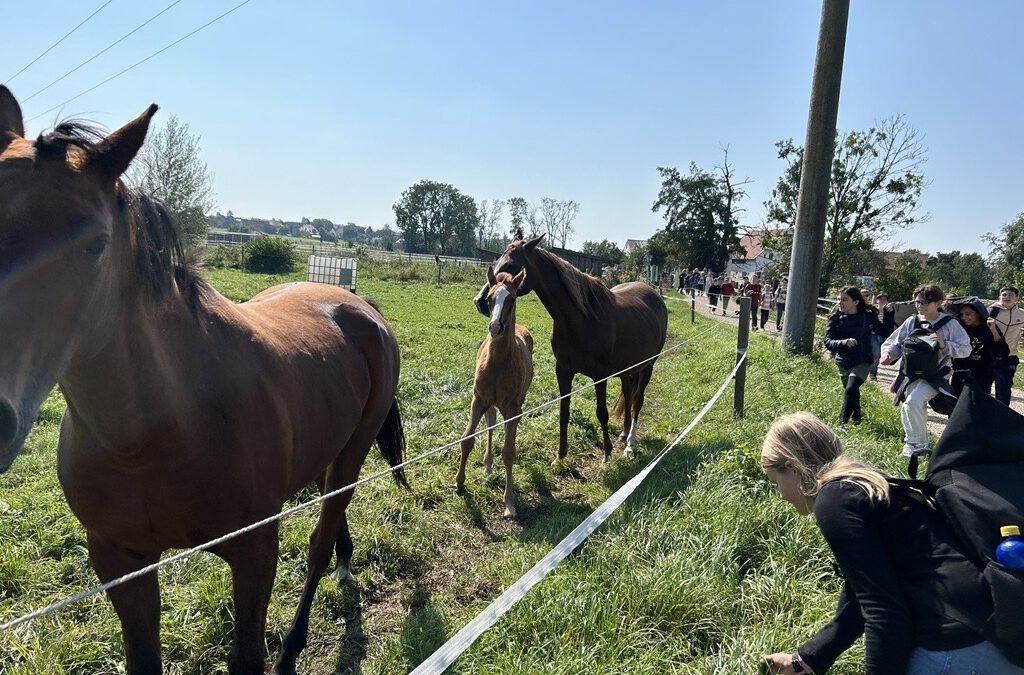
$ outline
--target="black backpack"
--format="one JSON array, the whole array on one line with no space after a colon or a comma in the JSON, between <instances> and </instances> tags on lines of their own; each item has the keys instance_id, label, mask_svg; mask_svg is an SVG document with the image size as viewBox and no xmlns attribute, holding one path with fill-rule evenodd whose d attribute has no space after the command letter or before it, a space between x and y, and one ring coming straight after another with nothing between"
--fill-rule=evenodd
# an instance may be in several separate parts
<instances>
[{"instance_id":1,"label":"black backpack","mask_svg":"<svg viewBox=\"0 0 1024 675\"><path fill-rule=\"evenodd\" d=\"M998 647L1007 659L1024 668L1024 569L1007 568L994 561L995 550L1002 539L999 527L1013 524L1024 527L1024 417L971 384L965 388L933 452L924 481L889 478L890 485L919 490L929 497L946 518L962 544L962 552L973 560L981 571L993 604L993 614L983 627L974 625L950 611L950 615L973 628Z\"/></svg>"},{"instance_id":2,"label":"black backpack","mask_svg":"<svg viewBox=\"0 0 1024 675\"><path fill-rule=\"evenodd\" d=\"M915 317L913 327L903 342L902 370L907 379L911 381L920 379L929 380L939 377L942 373L939 363L937 344L928 336L932 333L937 331L953 318L948 315L943 315L933 322L923 321Z\"/></svg>"}]
</instances>

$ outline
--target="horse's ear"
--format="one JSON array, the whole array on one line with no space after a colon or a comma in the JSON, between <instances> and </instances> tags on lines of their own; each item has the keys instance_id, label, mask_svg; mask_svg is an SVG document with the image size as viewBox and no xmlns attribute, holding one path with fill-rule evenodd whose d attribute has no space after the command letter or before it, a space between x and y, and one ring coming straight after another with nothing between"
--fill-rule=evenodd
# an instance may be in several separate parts
<instances>
[{"instance_id":1,"label":"horse's ear","mask_svg":"<svg viewBox=\"0 0 1024 675\"><path fill-rule=\"evenodd\" d=\"M486 278L489 285L493 286L497 283L492 264L487 267Z\"/></svg>"},{"instance_id":2,"label":"horse's ear","mask_svg":"<svg viewBox=\"0 0 1024 675\"><path fill-rule=\"evenodd\" d=\"M6 86L0 85L0 152L15 138L24 137L24 128L22 111L16 99Z\"/></svg>"},{"instance_id":3,"label":"horse's ear","mask_svg":"<svg viewBox=\"0 0 1024 675\"><path fill-rule=\"evenodd\" d=\"M533 239L527 242L523 246L524 250L531 250L537 246L545 236L544 234L540 234L540 235Z\"/></svg>"},{"instance_id":4,"label":"horse's ear","mask_svg":"<svg viewBox=\"0 0 1024 675\"><path fill-rule=\"evenodd\" d=\"M513 284L516 290L517 294L521 288L525 280L526 276L526 269L524 266L520 271L513 279Z\"/></svg>"},{"instance_id":5,"label":"horse's ear","mask_svg":"<svg viewBox=\"0 0 1024 675\"><path fill-rule=\"evenodd\" d=\"M152 103L146 111L111 134L97 144L88 163L88 168L101 173L106 177L113 179L117 178L126 171L129 165L141 148L145 140L151 120L159 107Z\"/></svg>"}]
</instances>

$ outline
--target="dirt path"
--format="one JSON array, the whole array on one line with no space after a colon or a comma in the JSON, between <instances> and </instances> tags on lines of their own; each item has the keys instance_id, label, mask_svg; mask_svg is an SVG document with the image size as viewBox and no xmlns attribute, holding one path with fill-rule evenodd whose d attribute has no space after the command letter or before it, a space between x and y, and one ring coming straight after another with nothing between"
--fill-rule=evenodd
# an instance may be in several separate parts
<instances>
[{"instance_id":1,"label":"dirt path","mask_svg":"<svg viewBox=\"0 0 1024 675\"><path fill-rule=\"evenodd\" d=\"M707 297L698 295L695 299L696 311L700 314L721 321L738 325L738 318L735 314L735 299L730 305L727 316L723 316L721 309L712 314L707 303ZM896 368L892 366L880 366L878 372L878 380L871 381L891 400L892 395L888 389L896 376ZM929 411L928 422L929 430L936 438L942 434L947 418ZM1011 408L1024 415L1024 392L1017 388L1012 389ZM775 328L775 310L770 313L769 321L762 332L776 339L781 337L780 333ZM685 306L690 302L689 298L685 299L674 291L666 291L665 296L669 301Z\"/></svg>"}]
</instances>

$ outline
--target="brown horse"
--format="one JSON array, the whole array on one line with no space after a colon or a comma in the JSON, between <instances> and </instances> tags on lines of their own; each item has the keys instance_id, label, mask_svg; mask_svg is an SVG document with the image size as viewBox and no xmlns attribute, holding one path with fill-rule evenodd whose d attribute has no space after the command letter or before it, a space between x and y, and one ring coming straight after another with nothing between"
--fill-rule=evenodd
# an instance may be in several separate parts
<instances>
[{"instance_id":1,"label":"brown horse","mask_svg":"<svg viewBox=\"0 0 1024 675\"><path fill-rule=\"evenodd\" d=\"M539 247L542 235L529 241L517 239L510 243L494 266L495 271L516 274L525 269L529 274L519 294L534 291L554 321L551 343L556 362L556 374L560 395L565 396L560 403L558 459L564 459L567 453L567 431L570 409L568 396L576 373L582 374L597 381L660 353L664 346L667 330L667 309L663 300L655 289L641 282L623 283L609 290L597 279L577 270L561 258ZM632 455L637 433L637 420L644 401L644 393L652 375L654 364L653 360L622 374L619 404L624 413L624 426L622 439L626 439L625 455ZM609 461L612 447L608 432L607 380L595 383L597 414L603 433L604 461ZM474 300L480 312L486 314L487 283Z\"/></svg>"},{"instance_id":2,"label":"brown horse","mask_svg":"<svg viewBox=\"0 0 1024 675\"><path fill-rule=\"evenodd\" d=\"M522 269L516 277L503 272L496 277L489 266L487 273L490 290L486 301L490 310L487 336L478 350L470 417L461 446L461 460L456 479L457 488L461 491L464 485L466 464L474 444L473 435L482 416L486 415L488 427L493 426L496 420L495 407L499 410L505 420L502 457L506 472L504 499L504 518L515 518L512 475L515 452L516 433L526 395L533 377L533 339L527 328L515 323L515 302L524 282L526 271ZM492 466L492 430L488 430L484 460L486 473L490 474Z\"/></svg>"},{"instance_id":3,"label":"brown horse","mask_svg":"<svg viewBox=\"0 0 1024 675\"><path fill-rule=\"evenodd\" d=\"M65 124L33 141L25 138L20 108L7 88L0 90L0 471L13 462L49 390L58 383L67 401L58 447L58 474L70 507L86 529L91 563L103 582L156 562L166 549L190 547L279 512L284 501L311 482L331 491L354 481L374 440L393 466L401 461L404 439L395 393L399 374L399 352L392 330L377 310L361 298L332 286L300 283L273 287L240 306L230 302L203 281L183 255L178 233L163 206L124 187L119 179L143 144L156 105L104 139L81 125ZM213 548L232 571L235 630L228 668L233 673L264 672L266 615L277 564L278 530L275 522ZM307 576L296 618L285 639L275 671L290 674L305 642L310 608L317 585L337 548L340 574L345 575L353 547L345 515L352 491L325 502L311 538ZM122 625L128 673L160 673L160 596L156 572L108 591Z\"/></svg>"}]
</instances>

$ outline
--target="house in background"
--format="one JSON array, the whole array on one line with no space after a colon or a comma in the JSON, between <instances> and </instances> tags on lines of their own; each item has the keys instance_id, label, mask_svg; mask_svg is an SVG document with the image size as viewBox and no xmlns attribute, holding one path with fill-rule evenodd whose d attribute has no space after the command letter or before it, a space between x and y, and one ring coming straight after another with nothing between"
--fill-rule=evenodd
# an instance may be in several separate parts
<instances>
[{"instance_id":1,"label":"house in background","mask_svg":"<svg viewBox=\"0 0 1024 675\"><path fill-rule=\"evenodd\" d=\"M731 258L726 268L726 272L732 274L751 274L762 270L773 262L781 260L783 256L782 252L764 249L764 240L767 234L776 235L785 234L787 230L782 229L772 230L752 230L740 237L740 244L745 252L742 256Z\"/></svg>"}]
</instances>

